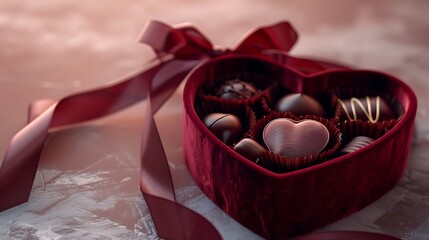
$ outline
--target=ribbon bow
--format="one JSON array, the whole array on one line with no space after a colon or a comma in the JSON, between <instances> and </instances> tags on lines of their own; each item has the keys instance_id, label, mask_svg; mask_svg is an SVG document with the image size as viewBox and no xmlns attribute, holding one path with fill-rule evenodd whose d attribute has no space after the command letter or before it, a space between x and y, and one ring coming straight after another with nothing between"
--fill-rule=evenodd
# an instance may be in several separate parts
<instances>
[{"instance_id":1,"label":"ribbon bow","mask_svg":"<svg viewBox=\"0 0 429 240\"><path fill-rule=\"evenodd\" d=\"M186 26L173 28L158 21L151 21L146 27L139 41L150 45L154 50L159 61L156 65L124 80L114 85L72 95L64 98L57 102L49 101L41 101L33 103L30 107L28 124L13 137L6 152L0 171L0 211L7 209L28 201L38 165L39 158L50 128L73 124L102 117L127 107L146 98L148 104L146 109L141 150L141 190L151 213L160 237L168 239L221 239L220 235L210 222L200 215L176 202L172 181L168 164L153 115L169 97L188 73L198 64L206 59L228 54L262 54L266 51L271 50L282 53L289 51L297 39L297 34L289 24L284 22L260 28L252 32L233 50L221 50L215 49L208 39L193 26ZM314 63L313 70L326 68Z\"/></svg>"},{"instance_id":2,"label":"ribbon bow","mask_svg":"<svg viewBox=\"0 0 429 240\"><path fill-rule=\"evenodd\" d=\"M217 56L225 52L230 52L230 50L221 50L215 49L209 40L197 29L191 25L187 25L175 28L169 26L157 21L152 21L146 26L140 39L140 42L150 45L154 50L159 58L172 53L176 59L194 59ZM236 54L260 54L264 51L270 49L280 51L288 52L297 41L298 35L289 23L285 22L281 22L274 25L259 28L248 34L233 52Z\"/></svg>"}]
</instances>

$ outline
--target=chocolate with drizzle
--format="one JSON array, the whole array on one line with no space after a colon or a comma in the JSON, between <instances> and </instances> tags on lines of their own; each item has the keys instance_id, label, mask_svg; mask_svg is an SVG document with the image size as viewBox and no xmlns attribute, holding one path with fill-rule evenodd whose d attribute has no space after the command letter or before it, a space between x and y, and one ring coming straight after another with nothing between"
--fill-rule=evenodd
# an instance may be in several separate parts
<instances>
[{"instance_id":1,"label":"chocolate with drizzle","mask_svg":"<svg viewBox=\"0 0 429 240\"><path fill-rule=\"evenodd\" d=\"M244 99L252 97L257 93L257 89L251 84L240 80L241 79L236 79L225 82L217 91L216 96L220 98L227 99Z\"/></svg>"},{"instance_id":2,"label":"chocolate with drizzle","mask_svg":"<svg viewBox=\"0 0 429 240\"><path fill-rule=\"evenodd\" d=\"M360 120L368 121L374 123L394 118L393 112L388 104L384 99L379 96L367 96L363 98L359 98L353 97L349 99L344 100L338 99L337 112L341 111L344 113L341 115L341 119L353 121Z\"/></svg>"}]
</instances>

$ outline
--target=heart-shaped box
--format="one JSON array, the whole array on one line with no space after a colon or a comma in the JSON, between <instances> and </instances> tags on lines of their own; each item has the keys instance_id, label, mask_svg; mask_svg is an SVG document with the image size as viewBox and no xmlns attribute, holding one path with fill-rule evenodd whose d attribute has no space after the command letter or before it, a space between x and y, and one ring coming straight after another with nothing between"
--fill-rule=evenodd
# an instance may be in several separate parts
<instances>
[{"instance_id":1,"label":"heart-shaped box","mask_svg":"<svg viewBox=\"0 0 429 240\"><path fill-rule=\"evenodd\" d=\"M193 178L205 194L231 217L263 237L281 239L310 231L345 217L363 208L379 198L393 187L405 170L412 137L417 105L415 94L406 84L394 77L380 72L359 70L342 69L321 71L313 74L299 70L299 66L293 68L262 56L237 55L226 55L209 60L192 71L188 76L184 91L184 149L187 166ZM350 154L334 156L325 161L296 170L278 173L265 168L243 157L213 135L202 122L197 109L201 104L201 90L205 84L215 82L220 78L237 78L252 79L252 76L258 76L271 84L279 84L290 92L303 93L313 96L318 96L322 93L334 93L340 96L355 93L377 93L388 96L396 111L396 119L374 124L361 121L344 122L331 116L342 133L342 139L347 141L358 135L366 135L377 139L371 144ZM260 116L260 101L243 101ZM268 86L261 94L261 99L269 90Z\"/></svg>"}]
</instances>

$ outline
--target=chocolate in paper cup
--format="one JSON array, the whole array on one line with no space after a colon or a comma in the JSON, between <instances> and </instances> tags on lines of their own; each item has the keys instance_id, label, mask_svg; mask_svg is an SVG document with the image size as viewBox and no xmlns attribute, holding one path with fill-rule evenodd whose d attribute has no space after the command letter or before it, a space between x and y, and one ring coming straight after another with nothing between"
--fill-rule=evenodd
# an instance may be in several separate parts
<instances>
[{"instance_id":1,"label":"chocolate in paper cup","mask_svg":"<svg viewBox=\"0 0 429 240\"><path fill-rule=\"evenodd\" d=\"M354 121L350 121L342 122L338 124L340 130L343 134L342 136L343 140L342 144L335 155L339 156L353 152L359 149L367 146L382 136L391 129L397 124L398 120L394 119L393 120L380 122L376 123L371 123L367 121L360 121L362 120Z\"/></svg>"},{"instance_id":2,"label":"chocolate in paper cup","mask_svg":"<svg viewBox=\"0 0 429 240\"><path fill-rule=\"evenodd\" d=\"M343 145L348 143L354 138L358 136L364 136L369 137L375 140L379 138L395 126L398 122L398 120L394 119L393 120L380 122L376 123L372 123L365 121L357 120L359 121L354 121L342 122L338 124L338 126L343 135Z\"/></svg>"},{"instance_id":3,"label":"chocolate in paper cup","mask_svg":"<svg viewBox=\"0 0 429 240\"><path fill-rule=\"evenodd\" d=\"M358 136L356 137L355 137L340 150L340 154L346 154L351 153L369 145L375 141L375 140L369 137L363 136Z\"/></svg>"},{"instance_id":4,"label":"chocolate in paper cup","mask_svg":"<svg viewBox=\"0 0 429 240\"><path fill-rule=\"evenodd\" d=\"M293 91L282 86L277 86L273 85L273 86L267 89L266 98L266 103L264 107L271 112L290 112L296 115L313 115L326 118L333 116L331 108L331 94L327 92L321 92L315 95L312 95L300 92Z\"/></svg>"},{"instance_id":5,"label":"chocolate in paper cup","mask_svg":"<svg viewBox=\"0 0 429 240\"><path fill-rule=\"evenodd\" d=\"M231 103L226 105L216 100L212 99L213 100L207 100L195 105L195 109L198 116L202 121L208 114L215 113L220 113L231 114L239 118L242 126L242 129L239 137L233 143L227 145L232 145L244 137L246 132L254 125L256 121L256 117L254 111L250 108L244 105L237 103Z\"/></svg>"},{"instance_id":6,"label":"chocolate in paper cup","mask_svg":"<svg viewBox=\"0 0 429 240\"><path fill-rule=\"evenodd\" d=\"M216 99L224 104L235 103L240 103L248 106L252 106L258 102L266 90L273 82L278 80L275 75L270 75L261 73L260 70L256 71L252 71L251 69L239 67L236 67L229 70L223 70L221 74L214 76L209 76L209 80L202 85L200 91L200 96L204 96L208 99ZM247 94L247 90L245 94L240 94L236 86L239 86L244 84L244 89L254 88L255 90L254 94ZM236 99L223 98L227 95L231 95L242 96ZM236 83L238 84L232 83L235 81L241 81L242 84Z\"/></svg>"},{"instance_id":7,"label":"chocolate in paper cup","mask_svg":"<svg viewBox=\"0 0 429 240\"><path fill-rule=\"evenodd\" d=\"M195 104L195 111L202 121L208 115L212 113L222 113L234 115L240 119L241 124L242 128L241 132L238 136L233 143L226 145L233 145L245 136L244 134L254 125L256 121L256 117L254 111L250 108L244 105L237 103L223 104L216 100L210 99L212 100L199 101L198 104Z\"/></svg>"},{"instance_id":8,"label":"chocolate in paper cup","mask_svg":"<svg viewBox=\"0 0 429 240\"><path fill-rule=\"evenodd\" d=\"M345 120L351 121L347 115L348 114L354 116L352 112L346 112L342 106L346 102L348 102L351 98L355 98L355 100L362 99L366 100L362 102L362 106L367 106L367 101L376 98L381 105L387 105L389 112L392 111L392 117L390 118L380 119L378 122L388 121L396 119L400 119L404 113L404 109L401 103L389 93L366 89L339 88L332 90L334 97L334 101L332 102L334 109L335 114L334 118L338 119L338 121ZM358 111L361 107L355 101L355 106ZM375 113L374 108L371 112ZM369 96L368 100L365 99ZM373 115L374 119L376 114ZM359 119L362 120L366 119Z\"/></svg>"},{"instance_id":9,"label":"chocolate in paper cup","mask_svg":"<svg viewBox=\"0 0 429 240\"><path fill-rule=\"evenodd\" d=\"M254 138L255 140L268 149L267 145L263 140L262 134L266 125L274 119L287 118L297 122L308 119L317 121L325 126L329 133L329 139L327 145L318 153L303 156L299 156L290 158L268 151L262 154L257 163L261 166L274 172L279 173L283 173L311 166L328 160L336 151L341 144L341 132L334 123L327 119L320 117L311 115L303 117L298 117L288 112L286 113L273 112L273 113L258 121L256 123L253 128L249 129L248 135Z\"/></svg>"}]
</instances>

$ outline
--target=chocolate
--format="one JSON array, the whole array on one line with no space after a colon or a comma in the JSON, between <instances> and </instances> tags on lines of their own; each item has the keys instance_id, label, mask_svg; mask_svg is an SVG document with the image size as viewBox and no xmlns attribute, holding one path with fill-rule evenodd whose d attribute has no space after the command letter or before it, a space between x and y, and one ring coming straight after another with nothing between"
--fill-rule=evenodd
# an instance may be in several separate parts
<instances>
[{"instance_id":1,"label":"chocolate","mask_svg":"<svg viewBox=\"0 0 429 240\"><path fill-rule=\"evenodd\" d=\"M322 123L314 120L307 119L300 121L296 121L286 118L279 118L271 121L266 125L263 131L263 140L270 151L285 157L291 158L316 154L323 150L329 142L329 131Z\"/></svg>"},{"instance_id":2,"label":"chocolate","mask_svg":"<svg viewBox=\"0 0 429 240\"><path fill-rule=\"evenodd\" d=\"M213 134L217 137L227 145L231 145L241 137L242 131L242 125L240 119L236 116L231 114L225 113L211 113L204 117L203 122Z\"/></svg>"},{"instance_id":3,"label":"chocolate","mask_svg":"<svg viewBox=\"0 0 429 240\"><path fill-rule=\"evenodd\" d=\"M359 120L368 121L372 123L381 122L379 121L394 119L394 115L392 110L385 100L379 96L367 96L362 98L357 98L353 97L349 99L344 100L340 99L337 100L337 107L336 111L338 116L339 114L341 120L347 120L354 121Z\"/></svg>"},{"instance_id":4,"label":"chocolate","mask_svg":"<svg viewBox=\"0 0 429 240\"><path fill-rule=\"evenodd\" d=\"M259 157L267 150L257 142L252 139L248 138L244 138L234 145L233 149L240 154L250 160L257 162Z\"/></svg>"},{"instance_id":5,"label":"chocolate","mask_svg":"<svg viewBox=\"0 0 429 240\"><path fill-rule=\"evenodd\" d=\"M355 151L368 145L375 141L374 139L364 136L358 136L354 138L342 149L341 148L340 154L344 155Z\"/></svg>"},{"instance_id":6,"label":"chocolate","mask_svg":"<svg viewBox=\"0 0 429 240\"><path fill-rule=\"evenodd\" d=\"M303 115L301 116L310 115L315 115L325 117L326 113L322 105L318 101L311 97L307 95L299 93L294 93L292 94L288 94L283 97L276 103L275 110L281 112L290 112L298 116Z\"/></svg>"},{"instance_id":7,"label":"chocolate","mask_svg":"<svg viewBox=\"0 0 429 240\"><path fill-rule=\"evenodd\" d=\"M252 97L257 93L257 89L251 84L240 80L239 79L236 79L225 82L217 91L216 96L220 98L227 99L244 99Z\"/></svg>"}]
</instances>

